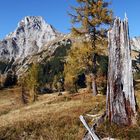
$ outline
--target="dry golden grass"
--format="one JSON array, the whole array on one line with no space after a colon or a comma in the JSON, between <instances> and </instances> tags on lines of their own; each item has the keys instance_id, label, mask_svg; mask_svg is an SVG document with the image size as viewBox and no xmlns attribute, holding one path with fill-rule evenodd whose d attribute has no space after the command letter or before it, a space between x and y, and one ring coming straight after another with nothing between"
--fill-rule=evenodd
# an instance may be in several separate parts
<instances>
[{"instance_id":1,"label":"dry golden grass","mask_svg":"<svg viewBox=\"0 0 140 140\"><path fill-rule=\"evenodd\" d=\"M15 88L8 89L0 90L0 115L7 114L9 111L17 109L23 106L20 93L20 88L18 87L13 87Z\"/></svg>"},{"instance_id":2,"label":"dry golden grass","mask_svg":"<svg viewBox=\"0 0 140 140\"><path fill-rule=\"evenodd\" d=\"M85 130L83 126L79 120L79 115L88 113L89 114L96 114L99 112L104 111L105 107L105 97L101 95L101 96L94 97L90 94L88 93L82 92L79 94L65 94L61 96L56 95L58 94L48 95L43 95L39 97L39 100L35 103L25 106L20 105L22 106L20 108L12 107L10 111L4 114L0 114L0 139L13 140L21 140L19 139L28 140L80 140L85 132ZM89 118L88 117L87 119L90 124L91 122Z\"/></svg>"},{"instance_id":3,"label":"dry golden grass","mask_svg":"<svg viewBox=\"0 0 140 140\"><path fill-rule=\"evenodd\" d=\"M80 93L72 94L68 94L66 93L59 97L57 93L53 94L49 94L38 96L38 101L32 104L23 105L21 101L21 92L20 88L16 87L12 89L1 90L0 93L0 140L81 140L83 136L86 131L79 119L79 115L84 115L88 123L89 124L93 124L92 118L89 117L85 114L102 114L105 110L105 96L99 94L97 97L93 97L91 93L87 93L86 90L80 90ZM106 137L110 136L128 140L130 139L139 140L140 134L140 115L138 112L138 125L131 127L123 127L121 128L115 125L110 126L108 122L105 122L102 126L97 129L98 134L102 137ZM140 106L140 82L137 80L136 89L136 93L138 106Z\"/></svg>"}]
</instances>

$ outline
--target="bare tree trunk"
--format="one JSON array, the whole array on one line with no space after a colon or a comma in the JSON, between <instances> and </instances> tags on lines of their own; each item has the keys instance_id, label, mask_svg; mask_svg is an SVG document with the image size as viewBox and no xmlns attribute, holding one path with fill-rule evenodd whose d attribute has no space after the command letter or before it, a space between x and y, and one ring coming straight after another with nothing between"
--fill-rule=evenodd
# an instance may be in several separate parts
<instances>
[{"instance_id":1,"label":"bare tree trunk","mask_svg":"<svg viewBox=\"0 0 140 140\"><path fill-rule=\"evenodd\" d=\"M96 74L92 74L92 87L93 95L96 96L98 94L96 81Z\"/></svg>"},{"instance_id":2,"label":"bare tree trunk","mask_svg":"<svg viewBox=\"0 0 140 140\"><path fill-rule=\"evenodd\" d=\"M97 70L97 61L96 63L97 59L96 61L97 55L95 52L93 55L93 71L92 75L93 73L92 82L92 86L93 94L95 97L98 93L96 80L97 76L96 74ZM95 41L96 40L95 33L94 34L93 39L94 37L92 44L92 45L94 49L95 50L96 50L96 46ZM95 32L95 31L94 30L94 32Z\"/></svg>"},{"instance_id":3,"label":"bare tree trunk","mask_svg":"<svg viewBox=\"0 0 140 140\"><path fill-rule=\"evenodd\" d=\"M126 16L123 22L118 18L115 19L113 28L109 31L108 35L109 51L109 60L108 73L107 94L107 101L106 99L107 108L106 112L108 117L110 121L120 125L122 124L125 125L129 125L134 123L136 114L136 104L134 92L133 84L132 65L130 47L130 43L128 27L128 22Z\"/></svg>"}]
</instances>

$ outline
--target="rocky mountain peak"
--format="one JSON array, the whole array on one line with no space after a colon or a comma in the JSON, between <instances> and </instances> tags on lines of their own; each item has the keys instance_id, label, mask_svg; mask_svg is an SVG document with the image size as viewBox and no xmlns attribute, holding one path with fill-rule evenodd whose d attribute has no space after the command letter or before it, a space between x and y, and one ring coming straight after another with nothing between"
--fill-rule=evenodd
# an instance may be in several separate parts
<instances>
[{"instance_id":1,"label":"rocky mountain peak","mask_svg":"<svg viewBox=\"0 0 140 140\"><path fill-rule=\"evenodd\" d=\"M32 55L40 51L44 44L48 43L48 42L52 41L58 37L63 35L60 33L50 25L47 23L45 21L41 16L27 16L24 18L19 22L17 27L15 31L6 36L1 42L0 40L0 59L3 59L10 60L14 58L15 60L20 58L24 58L30 55Z\"/></svg>"}]
</instances>

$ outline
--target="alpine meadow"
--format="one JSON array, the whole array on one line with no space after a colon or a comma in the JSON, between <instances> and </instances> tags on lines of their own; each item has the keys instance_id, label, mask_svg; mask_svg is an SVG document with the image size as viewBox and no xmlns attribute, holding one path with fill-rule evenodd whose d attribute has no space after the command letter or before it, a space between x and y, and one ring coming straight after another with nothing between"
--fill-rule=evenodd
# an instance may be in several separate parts
<instances>
[{"instance_id":1,"label":"alpine meadow","mask_svg":"<svg viewBox=\"0 0 140 140\"><path fill-rule=\"evenodd\" d=\"M55 0L49 1L44 0L28 1L27 0L19 2L15 0L11 2L6 0L1 2L2 5L0 15L1 19L0 38L1 36L0 45L0 140L140 140L140 48L140 33L137 26L139 25L138 16L139 10L138 6L140 3L136 0L133 5L129 2L103 0L62 0L58 2ZM5 35L6 31L9 34Z\"/></svg>"}]
</instances>

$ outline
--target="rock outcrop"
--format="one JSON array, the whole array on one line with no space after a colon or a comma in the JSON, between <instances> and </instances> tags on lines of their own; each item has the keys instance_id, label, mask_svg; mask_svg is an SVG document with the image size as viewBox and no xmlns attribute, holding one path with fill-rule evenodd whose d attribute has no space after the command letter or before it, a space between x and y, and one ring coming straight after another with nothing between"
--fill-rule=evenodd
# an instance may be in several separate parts
<instances>
[{"instance_id":1,"label":"rock outcrop","mask_svg":"<svg viewBox=\"0 0 140 140\"><path fill-rule=\"evenodd\" d=\"M131 42L132 50L140 52L140 37L135 37L131 39Z\"/></svg>"},{"instance_id":2,"label":"rock outcrop","mask_svg":"<svg viewBox=\"0 0 140 140\"><path fill-rule=\"evenodd\" d=\"M63 34L62 34L57 31L50 25L45 22L42 17L38 16L27 16L18 23L18 25L17 29L13 32L6 36L6 38L1 41L0 42L0 60L5 60L9 61L13 59L15 60L22 59L30 55L32 55L41 51L43 46L47 43L59 37L63 36Z\"/></svg>"}]
</instances>

